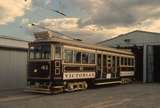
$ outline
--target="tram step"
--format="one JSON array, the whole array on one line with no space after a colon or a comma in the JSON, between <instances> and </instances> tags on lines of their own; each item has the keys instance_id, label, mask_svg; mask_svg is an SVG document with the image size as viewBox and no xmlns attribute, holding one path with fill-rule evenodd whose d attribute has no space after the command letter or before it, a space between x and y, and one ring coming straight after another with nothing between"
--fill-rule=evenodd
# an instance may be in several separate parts
<instances>
[{"instance_id":1,"label":"tram step","mask_svg":"<svg viewBox=\"0 0 160 108\"><path fill-rule=\"evenodd\" d=\"M53 93L49 91L45 91L33 90L24 90L25 92L38 93L48 94L52 94Z\"/></svg>"},{"instance_id":2,"label":"tram step","mask_svg":"<svg viewBox=\"0 0 160 108\"><path fill-rule=\"evenodd\" d=\"M55 86L52 88L64 88L64 86Z\"/></svg>"},{"instance_id":3,"label":"tram step","mask_svg":"<svg viewBox=\"0 0 160 108\"><path fill-rule=\"evenodd\" d=\"M107 82L95 83L95 85L101 85L112 84L121 83L121 81L115 81L111 82Z\"/></svg>"}]
</instances>

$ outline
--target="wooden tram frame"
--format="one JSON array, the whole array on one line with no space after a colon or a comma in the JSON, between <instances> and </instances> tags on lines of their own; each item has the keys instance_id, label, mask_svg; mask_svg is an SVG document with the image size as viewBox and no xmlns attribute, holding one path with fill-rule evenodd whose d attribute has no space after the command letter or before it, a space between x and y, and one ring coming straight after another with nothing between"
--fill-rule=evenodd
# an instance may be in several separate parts
<instances>
[{"instance_id":1,"label":"wooden tram frame","mask_svg":"<svg viewBox=\"0 0 160 108\"><path fill-rule=\"evenodd\" d=\"M95 45L87 44L86 43L75 40L67 39L60 38L56 36L54 36L48 32L39 32L35 34L35 35L40 37L34 41L29 43L29 49L34 45L39 45L46 44L51 45L51 58L49 59L30 59L30 51L28 51L28 72L27 77L28 83L28 87L27 91L35 92L48 93L55 93L65 91L72 91L85 89L89 86L107 84L117 83L121 83L123 84L128 83L132 81L134 77L135 62L133 53L129 51L126 51L113 48L99 46ZM32 76L33 70L30 69L31 67L30 63L35 64L38 62L47 62L49 66L49 72L48 77L43 77ZM73 51L72 58L72 62L74 59L74 52L75 50L81 52L81 63L65 63L64 60L64 54L65 49L69 49ZM92 53L96 56L94 57L95 61L93 64L82 64L82 54L83 52L88 53ZM56 46L61 48L61 53L60 58L55 58L55 50ZM127 60L127 64L123 63L123 66L121 63L122 58ZM85 67L92 70L91 72L83 70ZM104 65L103 57L107 58L106 59L105 64L106 62L106 68ZM100 64L99 66L97 61L100 56ZM74 68L77 68L78 66L79 71L75 71ZM132 63L128 66L129 62L129 58ZM66 72L67 67L72 70L67 71ZM114 58L115 63L113 64L113 56ZM113 76L113 72L115 76L114 78ZM42 36L46 36L45 37L41 37ZM104 71L105 69L105 73L104 75ZM113 66L111 65L114 65L114 69ZM118 59L119 63L117 61ZM64 76L66 75L67 77Z\"/></svg>"}]
</instances>

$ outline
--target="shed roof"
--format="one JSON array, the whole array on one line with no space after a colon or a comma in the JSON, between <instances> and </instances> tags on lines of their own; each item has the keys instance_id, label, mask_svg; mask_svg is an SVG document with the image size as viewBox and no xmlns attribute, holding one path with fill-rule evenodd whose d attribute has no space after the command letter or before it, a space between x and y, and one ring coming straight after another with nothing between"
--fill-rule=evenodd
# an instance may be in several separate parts
<instances>
[{"instance_id":1,"label":"shed roof","mask_svg":"<svg viewBox=\"0 0 160 108\"><path fill-rule=\"evenodd\" d=\"M145 44L154 45L158 45L156 44L160 45L160 33L150 32L137 30L135 31L134 31L124 34L118 36L107 40L102 41L97 43L98 45L113 46L117 45L126 46L137 45L141 46ZM129 40L129 42L128 43L124 40Z\"/></svg>"},{"instance_id":2,"label":"shed roof","mask_svg":"<svg viewBox=\"0 0 160 108\"><path fill-rule=\"evenodd\" d=\"M24 40L20 39L7 36L1 35L0 36L0 47L7 48L12 48L23 49L27 49L28 47L28 43L29 41Z\"/></svg>"}]
</instances>

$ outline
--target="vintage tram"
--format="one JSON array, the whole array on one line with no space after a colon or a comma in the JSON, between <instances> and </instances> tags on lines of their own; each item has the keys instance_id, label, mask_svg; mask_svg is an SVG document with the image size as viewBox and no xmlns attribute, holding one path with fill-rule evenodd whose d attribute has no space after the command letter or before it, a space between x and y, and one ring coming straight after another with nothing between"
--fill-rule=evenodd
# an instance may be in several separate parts
<instances>
[{"instance_id":1,"label":"vintage tram","mask_svg":"<svg viewBox=\"0 0 160 108\"><path fill-rule=\"evenodd\" d=\"M39 32L35 33L36 40L29 43L28 60L28 64L27 83L28 87L27 91L35 92L48 93L54 93L66 91L71 91L87 89L90 86L106 84L119 83L125 84L130 82L134 79L135 61L134 55L132 52L111 48L88 44L77 40L71 39L61 38L57 36L51 32L45 31L47 32Z\"/></svg>"}]
</instances>

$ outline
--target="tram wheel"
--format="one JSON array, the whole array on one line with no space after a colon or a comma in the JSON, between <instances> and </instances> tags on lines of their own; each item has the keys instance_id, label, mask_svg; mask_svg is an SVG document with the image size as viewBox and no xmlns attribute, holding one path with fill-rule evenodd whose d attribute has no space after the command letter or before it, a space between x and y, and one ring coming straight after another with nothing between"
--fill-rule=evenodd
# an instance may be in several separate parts
<instances>
[{"instance_id":1,"label":"tram wheel","mask_svg":"<svg viewBox=\"0 0 160 108\"><path fill-rule=\"evenodd\" d=\"M79 90L83 90L88 88L88 85L86 81L82 81L84 82L71 82L67 83L65 90L66 91L70 92Z\"/></svg>"}]
</instances>

